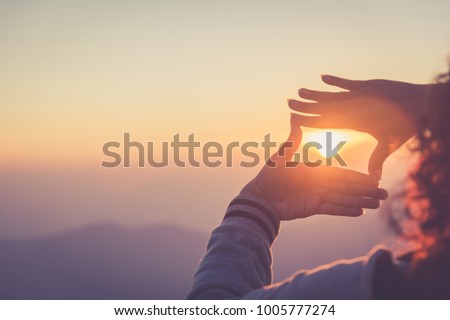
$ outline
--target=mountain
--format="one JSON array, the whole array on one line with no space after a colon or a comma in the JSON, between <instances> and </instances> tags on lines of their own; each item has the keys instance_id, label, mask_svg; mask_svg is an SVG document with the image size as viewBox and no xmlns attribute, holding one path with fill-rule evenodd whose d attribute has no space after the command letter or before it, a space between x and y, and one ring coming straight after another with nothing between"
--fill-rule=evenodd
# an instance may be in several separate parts
<instances>
[{"instance_id":1,"label":"mountain","mask_svg":"<svg viewBox=\"0 0 450 320\"><path fill-rule=\"evenodd\" d=\"M173 226L155 226L136 229L129 229L112 225L96 225L52 236L28 240L0 240L0 299L181 299L185 297L191 285L193 275L205 251L208 235ZM281 232L274 246L274 273L276 281L281 280L302 268L311 268L337 259L350 258L366 254L383 237L378 217L374 211L361 217L349 219L338 217L315 217L283 224Z\"/></svg>"},{"instance_id":2,"label":"mountain","mask_svg":"<svg viewBox=\"0 0 450 320\"><path fill-rule=\"evenodd\" d=\"M0 267L0 299L183 299L188 292L193 274L205 249L207 236L171 226L163 226L138 229L127 229L111 225L97 225L46 238L29 240L0 240L0 256L2 260Z\"/></svg>"}]
</instances>

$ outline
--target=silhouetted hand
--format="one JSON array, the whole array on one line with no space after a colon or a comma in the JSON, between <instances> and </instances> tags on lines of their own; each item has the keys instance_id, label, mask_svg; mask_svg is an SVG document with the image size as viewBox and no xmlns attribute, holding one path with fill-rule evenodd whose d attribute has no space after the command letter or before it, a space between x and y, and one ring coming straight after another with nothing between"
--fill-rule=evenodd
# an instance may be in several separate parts
<instances>
[{"instance_id":1,"label":"silhouetted hand","mask_svg":"<svg viewBox=\"0 0 450 320\"><path fill-rule=\"evenodd\" d=\"M327 84L348 90L341 92L325 92L303 89L299 89L299 97L316 102L306 102L294 100L289 100L289 105L291 109L304 113L314 114L319 116L294 115L296 119L302 126L320 128L343 128L356 130L371 134L378 142L369 161L368 169L370 174L380 179L383 162L392 153L417 133L417 123L427 110L427 94L433 85L419 85L401 82L385 80L378 80L356 81L326 75L321 78Z\"/></svg>"},{"instance_id":2,"label":"silhouetted hand","mask_svg":"<svg viewBox=\"0 0 450 320\"><path fill-rule=\"evenodd\" d=\"M387 198L387 191L378 187L378 181L369 175L336 167L309 167L302 163L291 162L292 157L299 146L302 138L302 132L299 125L295 120L291 119L291 133L287 140L265 165L256 177L243 188L240 194L251 194L269 201L275 209L280 220L290 220L298 218L304 218L316 214L324 214L344 216L360 216L363 212L363 208L379 208L380 200Z\"/></svg>"}]
</instances>

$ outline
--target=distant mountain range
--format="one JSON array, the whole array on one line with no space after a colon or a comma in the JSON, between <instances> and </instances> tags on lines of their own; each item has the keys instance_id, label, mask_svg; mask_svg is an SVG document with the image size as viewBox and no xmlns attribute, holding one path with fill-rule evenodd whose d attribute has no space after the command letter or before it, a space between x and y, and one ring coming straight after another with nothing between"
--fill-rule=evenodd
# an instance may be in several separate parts
<instances>
[{"instance_id":1,"label":"distant mountain range","mask_svg":"<svg viewBox=\"0 0 450 320\"><path fill-rule=\"evenodd\" d=\"M180 299L185 297L189 289L194 271L205 250L207 236L170 226L162 226L139 229L127 229L111 225L101 225L81 229L56 236L35 240L0 240L0 299Z\"/></svg>"},{"instance_id":2,"label":"distant mountain range","mask_svg":"<svg viewBox=\"0 0 450 320\"><path fill-rule=\"evenodd\" d=\"M194 232L175 226L156 226L137 229L129 229L112 225L97 225L51 236L28 240L0 240L0 299L183 299L187 294L192 282L192 278L200 260L205 252L208 235ZM281 280L301 268L309 268L341 258L350 258L367 253L370 248L379 241L379 233L375 231L377 217L369 214L356 220L341 218L317 217L285 224L274 246L274 256L275 280Z\"/></svg>"}]
</instances>

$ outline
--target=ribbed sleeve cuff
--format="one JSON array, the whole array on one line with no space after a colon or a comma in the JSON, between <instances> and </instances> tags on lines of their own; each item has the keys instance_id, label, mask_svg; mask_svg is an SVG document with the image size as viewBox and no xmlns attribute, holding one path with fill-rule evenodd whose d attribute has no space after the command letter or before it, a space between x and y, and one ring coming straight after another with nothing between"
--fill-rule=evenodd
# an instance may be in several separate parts
<instances>
[{"instance_id":1,"label":"ribbed sleeve cuff","mask_svg":"<svg viewBox=\"0 0 450 320\"><path fill-rule=\"evenodd\" d=\"M224 218L224 222L230 219L238 217L250 220L259 226L259 227L268 239L270 243L273 243L278 233L280 226L280 221L276 214L274 209L270 203L258 197L244 194L236 197L232 200L228 207Z\"/></svg>"}]
</instances>

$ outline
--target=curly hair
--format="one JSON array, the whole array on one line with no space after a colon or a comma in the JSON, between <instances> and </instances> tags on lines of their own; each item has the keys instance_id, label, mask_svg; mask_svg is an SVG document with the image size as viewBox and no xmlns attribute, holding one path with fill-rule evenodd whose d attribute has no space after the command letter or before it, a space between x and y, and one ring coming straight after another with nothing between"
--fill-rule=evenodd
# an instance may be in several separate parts
<instances>
[{"instance_id":1,"label":"curly hair","mask_svg":"<svg viewBox=\"0 0 450 320\"><path fill-rule=\"evenodd\" d=\"M407 239L413 248L409 257L413 267L408 276L410 285L408 289L413 298L423 298L450 299L450 293L450 72L439 76L429 98L429 111L419 125L419 130L414 151L420 156L417 166L413 168L408 181L410 186L406 192L404 218L401 223L401 234L403 239Z\"/></svg>"}]
</instances>

